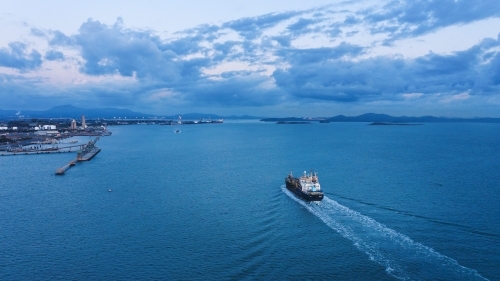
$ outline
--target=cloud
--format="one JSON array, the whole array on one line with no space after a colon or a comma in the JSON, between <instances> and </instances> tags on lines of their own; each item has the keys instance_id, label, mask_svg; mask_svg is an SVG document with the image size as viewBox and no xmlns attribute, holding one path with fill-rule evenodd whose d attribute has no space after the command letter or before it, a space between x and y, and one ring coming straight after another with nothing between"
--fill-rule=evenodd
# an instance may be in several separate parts
<instances>
[{"instance_id":1,"label":"cloud","mask_svg":"<svg viewBox=\"0 0 500 281\"><path fill-rule=\"evenodd\" d=\"M471 96L469 92L463 92L465 93L453 94L455 95L450 95L441 100L442 103L450 103L458 101L463 101L469 99Z\"/></svg>"},{"instance_id":2,"label":"cloud","mask_svg":"<svg viewBox=\"0 0 500 281\"><path fill-rule=\"evenodd\" d=\"M207 106L212 105L237 106L248 106L253 107L276 104L284 92L280 89L273 88L269 89L264 86L270 79L266 76L250 73L239 72L237 73L226 73L226 79L220 81L216 81L208 79L202 79L195 84L187 85L184 87L177 87L176 90L183 93L185 99L192 102L194 101L198 104Z\"/></svg>"},{"instance_id":3,"label":"cloud","mask_svg":"<svg viewBox=\"0 0 500 281\"><path fill-rule=\"evenodd\" d=\"M303 18L300 18L298 21L288 26L287 29L292 31L301 30L316 22L315 20Z\"/></svg>"},{"instance_id":4,"label":"cloud","mask_svg":"<svg viewBox=\"0 0 500 281\"><path fill-rule=\"evenodd\" d=\"M39 37L46 37L46 33L43 31L39 29L33 27L30 31L32 35Z\"/></svg>"},{"instance_id":5,"label":"cloud","mask_svg":"<svg viewBox=\"0 0 500 281\"><path fill-rule=\"evenodd\" d=\"M310 49L295 49L291 48L289 49L279 50L275 53L288 62L295 64L308 64L331 60L332 59L337 59L343 56L355 56L360 54L363 52L363 48L359 46L350 44L343 42L335 47L312 48Z\"/></svg>"},{"instance_id":6,"label":"cloud","mask_svg":"<svg viewBox=\"0 0 500 281\"><path fill-rule=\"evenodd\" d=\"M460 0L422 1L394 0L389 2L381 9L369 8L355 13L367 24L373 25L371 29L373 33L389 33L391 40L425 34L447 26L468 23L487 18L500 16L500 2L495 0L472 0L468 1Z\"/></svg>"},{"instance_id":7,"label":"cloud","mask_svg":"<svg viewBox=\"0 0 500 281\"><path fill-rule=\"evenodd\" d=\"M449 95L449 101L462 97L462 93L466 92L471 95L497 95L500 91L500 63L500 40L487 39L467 50L445 55L431 54L413 59L405 59L401 57L390 57L382 56L366 59L350 60L340 59L339 55L350 52L337 52L327 49L288 52L285 57L291 66L289 68L276 70L273 75L276 81L276 85L297 99L305 98L315 100L347 102L369 102L374 100L385 101L397 100L400 95L406 99L436 94ZM491 51L495 54L489 56L489 63L485 64L482 58ZM352 46L346 46L340 50L357 49Z\"/></svg>"},{"instance_id":8,"label":"cloud","mask_svg":"<svg viewBox=\"0 0 500 281\"><path fill-rule=\"evenodd\" d=\"M406 99L417 99L423 96L425 94L421 93L406 93L401 95Z\"/></svg>"},{"instance_id":9,"label":"cloud","mask_svg":"<svg viewBox=\"0 0 500 281\"><path fill-rule=\"evenodd\" d=\"M76 34L67 35L57 30L31 29L31 36L47 41L49 48L41 50L51 69L75 69L77 78L86 81L81 84L70 84L57 88L49 83L47 77L38 79L19 76L1 76L0 91L15 93L19 100L9 102L12 106L28 104L28 100L36 100L43 104L43 97L54 97L58 104L69 103L88 103L93 105L130 107L134 109L167 107L172 104L185 106L236 109L234 108L285 107L285 105L306 103L316 106L338 104L351 106L417 104L423 107L426 103L439 104L450 108L469 101L479 105L498 100L500 89L500 37L485 39L468 49L456 52L432 52L411 58L395 53L377 56L373 50L384 41L389 50L394 40L417 36L448 26L464 23L499 15L498 2L484 1L466 11L463 1L444 1L440 3L425 1L414 2L395 0L384 6L361 10L325 8L318 14L319 9L273 13L229 21L218 25L204 24L161 38L156 31L126 27L120 17L111 25L92 19L83 22ZM21 42L13 42L6 48L0 49L0 65L21 71L36 70L38 75L49 68L42 66L42 57L38 51Z\"/></svg>"},{"instance_id":10,"label":"cloud","mask_svg":"<svg viewBox=\"0 0 500 281\"><path fill-rule=\"evenodd\" d=\"M63 53L55 50L49 50L45 55L45 59L49 60L50 61L63 61L65 60L64 55Z\"/></svg>"},{"instance_id":11,"label":"cloud","mask_svg":"<svg viewBox=\"0 0 500 281\"><path fill-rule=\"evenodd\" d=\"M151 39L151 35L147 32L137 32L127 30L121 27L119 20L114 26L108 26L99 22L90 19L81 26L78 34L74 36L71 41L80 48L82 57L84 61L81 72L91 75L108 75L119 74L123 76L164 80L170 81L179 79L180 69L182 65L176 61L177 55L173 50L160 50L159 46Z\"/></svg>"},{"instance_id":12,"label":"cloud","mask_svg":"<svg viewBox=\"0 0 500 281\"><path fill-rule=\"evenodd\" d=\"M343 23L346 25L353 25L357 24L361 22L362 21L354 16L350 15L348 16L347 16Z\"/></svg>"},{"instance_id":13,"label":"cloud","mask_svg":"<svg viewBox=\"0 0 500 281\"><path fill-rule=\"evenodd\" d=\"M74 44L74 42L71 38L67 36L63 33L59 31L55 30L50 32L52 36L52 37L48 42L50 46L70 46Z\"/></svg>"},{"instance_id":14,"label":"cloud","mask_svg":"<svg viewBox=\"0 0 500 281\"><path fill-rule=\"evenodd\" d=\"M53 89L49 86L46 85L44 80L38 77L34 78L28 78L21 75L14 75L0 74L0 99L2 102L2 108L27 109L32 109L38 106L47 104L47 95L51 93ZM59 102L61 99L55 99ZM60 97L64 99L61 95Z\"/></svg>"},{"instance_id":15,"label":"cloud","mask_svg":"<svg viewBox=\"0 0 500 281\"><path fill-rule=\"evenodd\" d=\"M261 35L263 31L269 28L273 27L282 22L296 16L301 14L301 12L290 11L292 12L274 13L268 14L261 16L244 18L228 22L222 25L223 28L228 28L233 30L239 33L243 37L249 40L254 39Z\"/></svg>"},{"instance_id":16,"label":"cloud","mask_svg":"<svg viewBox=\"0 0 500 281\"><path fill-rule=\"evenodd\" d=\"M42 62L40 53L36 50L28 51L25 43L19 42L13 42L9 44L9 48L0 48L0 66L2 66L16 69L22 72L39 68Z\"/></svg>"},{"instance_id":17,"label":"cloud","mask_svg":"<svg viewBox=\"0 0 500 281\"><path fill-rule=\"evenodd\" d=\"M276 36L270 37L274 40L280 44L281 46L286 47L291 47L291 43L292 37L289 35L282 35L280 36Z\"/></svg>"}]
</instances>

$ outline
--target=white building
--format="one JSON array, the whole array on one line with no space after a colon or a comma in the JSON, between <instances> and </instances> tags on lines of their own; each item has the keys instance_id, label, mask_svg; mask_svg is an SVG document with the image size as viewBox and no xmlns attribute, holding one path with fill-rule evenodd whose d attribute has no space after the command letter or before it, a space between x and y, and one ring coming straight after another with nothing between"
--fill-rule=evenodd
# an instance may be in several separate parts
<instances>
[{"instance_id":1,"label":"white building","mask_svg":"<svg viewBox=\"0 0 500 281\"><path fill-rule=\"evenodd\" d=\"M56 125L43 125L42 128L43 126L43 130L54 130L56 129Z\"/></svg>"},{"instance_id":2,"label":"white building","mask_svg":"<svg viewBox=\"0 0 500 281\"><path fill-rule=\"evenodd\" d=\"M57 131L54 131L48 130L46 131L39 131L35 132L36 135L53 136L58 136L61 134Z\"/></svg>"}]
</instances>

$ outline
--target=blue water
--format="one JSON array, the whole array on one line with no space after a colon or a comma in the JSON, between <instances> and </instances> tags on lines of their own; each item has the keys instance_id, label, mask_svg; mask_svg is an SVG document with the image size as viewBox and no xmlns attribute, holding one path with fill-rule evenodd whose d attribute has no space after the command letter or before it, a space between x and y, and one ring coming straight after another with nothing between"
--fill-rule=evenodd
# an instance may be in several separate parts
<instances>
[{"instance_id":1,"label":"blue water","mask_svg":"<svg viewBox=\"0 0 500 281\"><path fill-rule=\"evenodd\" d=\"M365 280L496 280L500 274L500 124L427 124L420 126L369 126L365 123L340 123L297 125L280 125L255 122L227 122L223 124L180 126L138 125L109 127L114 135L102 138L97 144L103 149L95 158L70 169L64 176L55 176L54 171L74 158L74 154L17 156L0 157L0 280ZM296 175L313 168L317 171L326 197L320 204L305 204L283 189L284 178L292 169ZM173 133L178 128L183 132Z\"/></svg>"}]
</instances>

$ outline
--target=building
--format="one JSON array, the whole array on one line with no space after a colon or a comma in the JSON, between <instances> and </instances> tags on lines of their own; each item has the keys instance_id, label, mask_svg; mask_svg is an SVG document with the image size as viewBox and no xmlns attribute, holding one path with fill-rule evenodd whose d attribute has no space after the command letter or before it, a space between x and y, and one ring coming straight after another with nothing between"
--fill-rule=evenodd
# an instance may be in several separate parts
<instances>
[{"instance_id":1,"label":"building","mask_svg":"<svg viewBox=\"0 0 500 281\"><path fill-rule=\"evenodd\" d=\"M46 131L39 131L35 132L35 135L42 136L60 136L60 135L59 131L55 130L48 130Z\"/></svg>"},{"instance_id":2,"label":"building","mask_svg":"<svg viewBox=\"0 0 500 281\"><path fill-rule=\"evenodd\" d=\"M42 128L43 126L43 130L56 130L56 125L43 125Z\"/></svg>"},{"instance_id":3,"label":"building","mask_svg":"<svg viewBox=\"0 0 500 281\"><path fill-rule=\"evenodd\" d=\"M85 116L83 114L81 117L82 128L85 128L83 129L87 128L85 120Z\"/></svg>"},{"instance_id":4,"label":"building","mask_svg":"<svg viewBox=\"0 0 500 281\"><path fill-rule=\"evenodd\" d=\"M76 130L77 128L76 120L73 119L71 122L71 127L69 127L73 130Z\"/></svg>"}]
</instances>

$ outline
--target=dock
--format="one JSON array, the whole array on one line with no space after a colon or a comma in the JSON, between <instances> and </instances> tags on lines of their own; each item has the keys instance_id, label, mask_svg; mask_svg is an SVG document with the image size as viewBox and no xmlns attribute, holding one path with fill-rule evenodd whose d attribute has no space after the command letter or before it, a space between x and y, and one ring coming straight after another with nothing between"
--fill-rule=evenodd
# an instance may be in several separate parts
<instances>
[{"instance_id":1,"label":"dock","mask_svg":"<svg viewBox=\"0 0 500 281\"><path fill-rule=\"evenodd\" d=\"M95 145L95 143L99 140L99 136L95 140L91 141L90 141L85 145L81 145L81 149L79 150L78 150L76 159L73 160L67 164L62 167L57 169L55 172L56 175L64 175L67 170L71 167L76 165L77 162L82 161L88 161L92 159L93 157L101 151L102 150Z\"/></svg>"},{"instance_id":2,"label":"dock","mask_svg":"<svg viewBox=\"0 0 500 281\"><path fill-rule=\"evenodd\" d=\"M100 152L101 150L100 148L94 147L94 148L87 152L83 154L78 154L77 160L80 161L88 161L93 158L96 154Z\"/></svg>"},{"instance_id":3,"label":"dock","mask_svg":"<svg viewBox=\"0 0 500 281\"><path fill-rule=\"evenodd\" d=\"M25 149L19 148L15 149L6 151L0 151L0 156L5 156L26 155L35 155L48 154L61 153L76 152L75 148L82 146L80 145L74 145L70 146L61 147L53 148L29 149L23 148Z\"/></svg>"}]
</instances>

